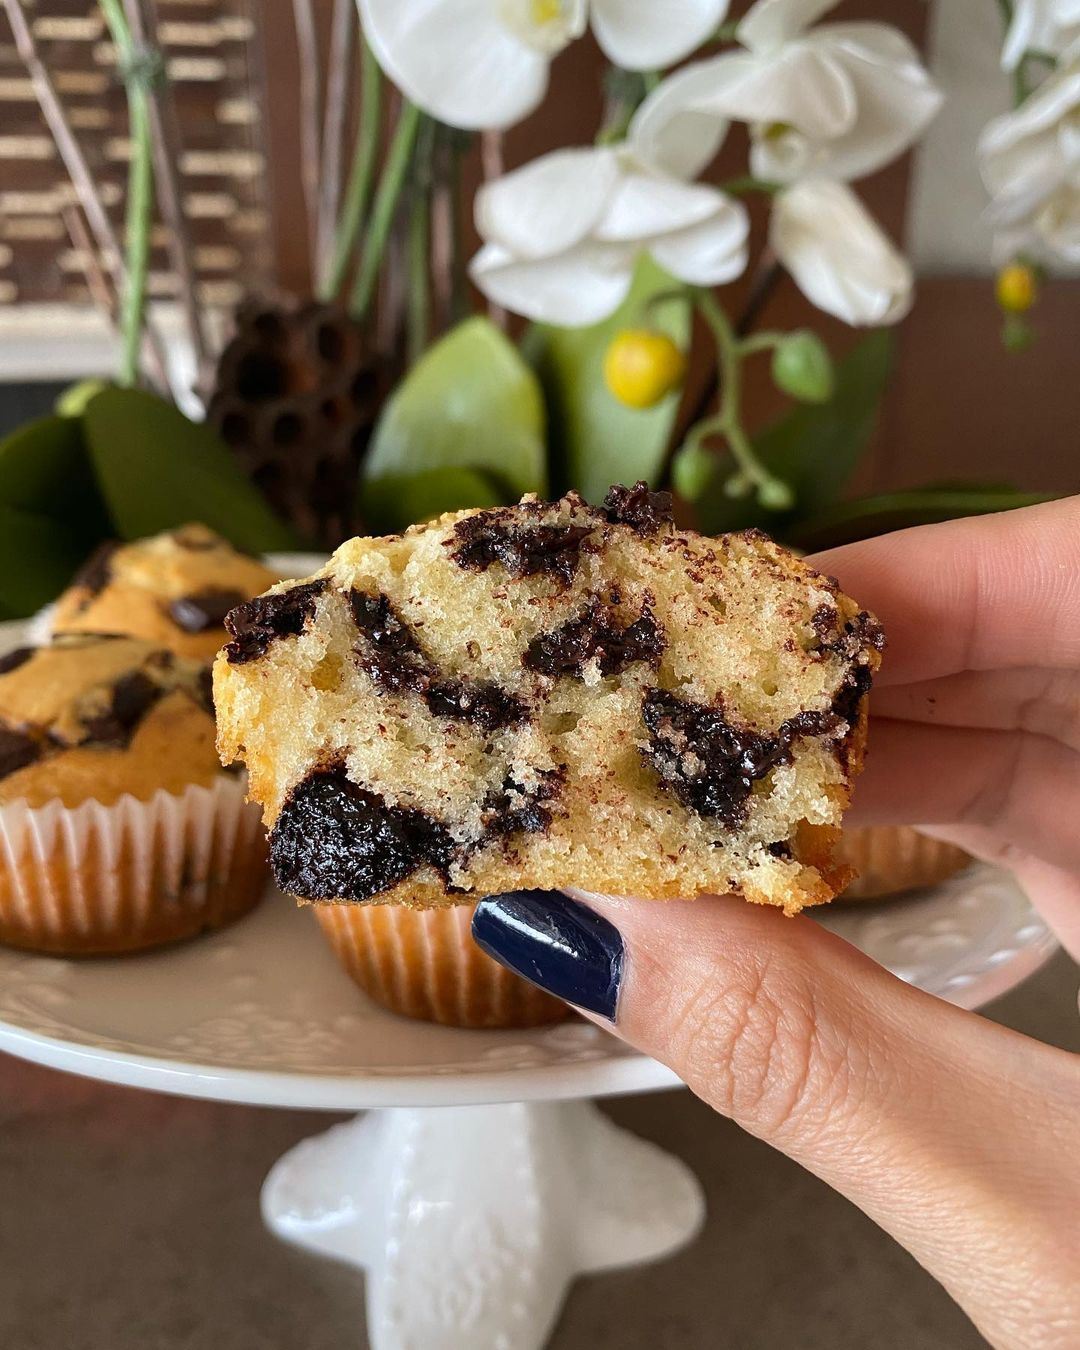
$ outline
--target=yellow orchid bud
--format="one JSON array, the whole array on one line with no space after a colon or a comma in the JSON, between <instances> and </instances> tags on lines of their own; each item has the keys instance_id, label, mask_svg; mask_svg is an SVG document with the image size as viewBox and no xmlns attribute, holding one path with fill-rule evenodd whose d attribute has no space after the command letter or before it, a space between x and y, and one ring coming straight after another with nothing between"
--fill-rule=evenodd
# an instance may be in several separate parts
<instances>
[{"instance_id":1,"label":"yellow orchid bud","mask_svg":"<svg viewBox=\"0 0 1080 1350\"><path fill-rule=\"evenodd\" d=\"M1013 262L1005 266L999 271L996 281L996 298L1001 309L1007 313L1018 314L1026 313L1033 305L1037 297L1038 281L1034 268L1023 262Z\"/></svg>"},{"instance_id":2,"label":"yellow orchid bud","mask_svg":"<svg viewBox=\"0 0 1080 1350\"><path fill-rule=\"evenodd\" d=\"M686 368L685 354L668 335L653 330L631 329L618 333L609 345L604 357L603 368L605 383L614 397L629 408L642 409L653 407L679 387L685 378Z\"/></svg>"}]
</instances>

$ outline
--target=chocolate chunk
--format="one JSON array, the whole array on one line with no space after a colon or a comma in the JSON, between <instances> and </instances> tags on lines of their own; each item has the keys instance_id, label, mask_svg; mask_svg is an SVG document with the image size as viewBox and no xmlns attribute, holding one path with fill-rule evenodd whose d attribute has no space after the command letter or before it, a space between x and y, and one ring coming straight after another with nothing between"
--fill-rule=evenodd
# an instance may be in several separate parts
<instances>
[{"instance_id":1,"label":"chocolate chunk","mask_svg":"<svg viewBox=\"0 0 1080 1350\"><path fill-rule=\"evenodd\" d=\"M603 507L608 520L612 523L626 525L642 536L659 532L663 526L673 523L673 508L672 497L669 492L652 492L645 481L640 480L629 488L622 485L613 485L605 497Z\"/></svg>"},{"instance_id":2,"label":"chocolate chunk","mask_svg":"<svg viewBox=\"0 0 1080 1350\"><path fill-rule=\"evenodd\" d=\"M732 826L741 821L754 783L788 758L793 742L803 736L834 736L842 718L834 712L803 711L783 722L774 736L732 724L724 715L722 709L691 702L661 690L652 690L645 697L642 716L650 738L649 748L641 753L663 782L687 808Z\"/></svg>"},{"instance_id":3,"label":"chocolate chunk","mask_svg":"<svg viewBox=\"0 0 1080 1350\"><path fill-rule=\"evenodd\" d=\"M824 605L818 608L811 617L811 624L821 641L819 652L829 652L849 661L862 659L867 647L882 653L886 646L886 637L881 624L866 611L861 611L846 622L838 632L839 614L835 607Z\"/></svg>"},{"instance_id":4,"label":"chocolate chunk","mask_svg":"<svg viewBox=\"0 0 1080 1350\"><path fill-rule=\"evenodd\" d=\"M300 635L313 615L316 602L327 586L326 580L314 580L293 587L286 591L258 597L238 606L225 616L224 625L234 639L223 649L230 664L243 664L264 656L272 643L277 638Z\"/></svg>"},{"instance_id":5,"label":"chocolate chunk","mask_svg":"<svg viewBox=\"0 0 1080 1350\"><path fill-rule=\"evenodd\" d=\"M0 675L8 673L20 667L32 658L37 649L33 647L21 647L0 656Z\"/></svg>"},{"instance_id":6,"label":"chocolate chunk","mask_svg":"<svg viewBox=\"0 0 1080 1350\"><path fill-rule=\"evenodd\" d=\"M581 676L586 666L596 659L601 675L608 677L639 661L657 666L666 644L664 631L647 604L643 606L640 618L625 626L621 626L617 614L594 598L581 615L569 621L553 632L536 635L521 659L527 668L549 676L568 675Z\"/></svg>"},{"instance_id":7,"label":"chocolate chunk","mask_svg":"<svg viewBox=\"0 0 1080 1350\"><path fill-rule=\"evenodd\" d=\"M41 746L39 742L24 732L0 726L0 780L38 760L41 755Z\"/></svg>"},{"instance_id":8,"label":"chocolate chunk","mask_svg":"<svg viewBox=\"0 0 1080 1350\"><path fill-rule=\"evenodd\" d=\"M790 843L786 841L776 841L767 845L767 852L772 856L778 859L788 861L793 860L793 852Z\"/></svg>"},{"instance_id":9,"label":"chocolate chunk","mask_svg":"<svg viewBox=\"0 0 1080 1350\"><path fill-rule=\"evenodd\" d=\"M112 690L108 711L84 720L87 741L104 746L126 747L132 735L148 712L164 695L165 689L140 671L134 671L118 679Z\"/></svg>"},{"instance_id":10,"label":"chocolate chunk","mask_svg":"<svg viewBox=\"0 0 1080 1350\"><path fill-rule=\"evenodd\" d=\"M527 710L518 698L493 682L443 675L429 662L413 630L396 612L387 597L353 590L349 597L354 620L361 637L360 664L380 692L392 694L412 693L422 698L435 716L471 723L486 733L517 723L527 718Z\"/></svg>"},{"instance_id":11,"label":"chocolate chunk","mask_svg":"<svg viewBox=\"0 0 1080 1350\"><path fill-rule=\"evenodd\" d=\"M482 805L485 835L507 839L519 833L542 833L548 829L552 821L551 802L557 795L565 780L565 769L540 771L535 782L527 787L508 775L500 789L487 795ZM482 836L479 844L486 842Z\"/></svg>"},{"instance_id":12,"label":"chocolate chunk","mask_svg":"<svg viewBox=\"0 0 1080 1350\"><path fill-rule=\"evenodd\" d=\"M245 601L243 594L235 589L209 588L199 592L175 599L168 604L167 611L174 622L187 633L196 634L223 626L227 614Z\"/></svg>"},{"instance_id":13,"label":"chocolate chunk","mask_svg":"<svg viewBox=\"0 0 1080 1350\"><path fill-rule=\"evenodd\" d=\"M281 812L270 834L271 862L278 885L289 894L308 899L367 900L393 887L426 864L445 874L455 853L455 842L446 827L423 812L390 806L384 799L352 782L341 767L313 773L296 787Z\"/></svg>"},{"instance_id":14,"label":"chocolate chunk","mask_svg":"<svg viewBox=\"0 0 1080 1350\"><path fill-rule=\"evenodd\" d=\"M114 541L107 541L97 547L76 574L72 582L72 586L85 590L87 594L80 605L80 609L86 608L92 598L97 597L112 578L112 560L121 545Z\"/></svg>"},{"instance_id":15,"label":"chocolate chunk","mask_svg":"<svg viewBox=\"0 0 1080 1350\"><path fill-rule=\"evenodd\" d=\"M591 526L565 525L530 525L522 527L513 507L504 511L489 511L468 517L455 527L456 546L452 555L463 569L484 571L497 561L514 577L551 574L565 586L571 581L578 567L582 543L592 530Z\"/></svg>"}]
</instances>

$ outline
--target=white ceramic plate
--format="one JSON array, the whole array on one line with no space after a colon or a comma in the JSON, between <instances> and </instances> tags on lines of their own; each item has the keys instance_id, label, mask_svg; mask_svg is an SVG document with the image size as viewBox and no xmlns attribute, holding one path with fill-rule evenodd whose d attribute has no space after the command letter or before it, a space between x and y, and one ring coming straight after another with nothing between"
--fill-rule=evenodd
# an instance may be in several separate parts
<instances>
[{"instance_id":1,"label":"white ceramic plate","mask_svg":"<svg viewBox=\"0 0 1080 1350\"><path fill-rule=\"evenodd\" d=\"M527 1032L473 1032L436 1027L393 1016L370 1003L342 972L311 916L274 892L256 913L225 932L157 953L116 959L69 961L0 949L0 1049L62 1069L119 1083L197 1096L281 1106L334 1109L560 1099L675 1087L674 1074L580 1020ZM961 1006L974 1007L999 995L1035 971L1054 952L1054 941L1009 876L980 865L932 892L879 906L836 909L824 922L899 974Z\"/></svg>"},{"instance_id":2,"label":"white ceramic plate","mask_svg":"<svg viewBox=\"0 0 1080 1350\"><path fill-rule=\"evenodd\" d=\"M673 1073L580 1020L527 1032L470 1032L437 1027L396 1017L372 1005L342 972L310 915L274 892L256 913L224 932L154 954L105 960L69 961L0 949L0 1049L61 1069L124 1084L191 1095L278 1106L335 1109L569 1099L677 1086ZM820 920L908 981L969 1009L995 998L1039 968L1055 949L1055 942L1009 875L981 864L928 893L884 904L837 906ZM24 640L25 624L0 624L0 652Z\"/></svg>"}]
</instances>

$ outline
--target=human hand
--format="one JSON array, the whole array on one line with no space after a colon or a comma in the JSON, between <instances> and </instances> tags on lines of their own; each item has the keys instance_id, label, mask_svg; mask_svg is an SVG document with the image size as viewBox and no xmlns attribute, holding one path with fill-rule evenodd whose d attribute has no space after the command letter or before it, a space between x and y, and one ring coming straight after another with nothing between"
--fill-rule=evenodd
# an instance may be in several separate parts
<instances>
[{"instance_id":1,"label":"human hand","mask_svg":"<svg viewBox=\"0 0 1080 1350\"><path fill-rule=\"evenodd\" d=\"M1076 1058L952 1007L905 985L813 922L721 897L662 903L579 894L569 897L527 892L485 900L478 908L473 933L491 956L574 1004L677 1072L700 1097L834 1186L900 1241L957 1299L993 1344L1013 1350L1060 1350L1080 1344L1080 1170L1077 1166L1080 1066ZM875 692L867 769L854 819L918 823L1012 869L1075 952L1080 945L1080 498L1014 513L898 533L812 559L882 619L891 644Z\"/></svg>"}]
</instances>

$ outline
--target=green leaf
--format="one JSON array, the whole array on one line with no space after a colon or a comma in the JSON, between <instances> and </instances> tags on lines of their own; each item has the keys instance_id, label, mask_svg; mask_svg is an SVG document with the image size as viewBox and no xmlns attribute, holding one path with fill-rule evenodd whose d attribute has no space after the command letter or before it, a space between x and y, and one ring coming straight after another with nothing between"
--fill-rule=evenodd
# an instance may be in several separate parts
<instances>
[{"instance_id":1,"label":"green leaf","mask_svg":"<svg viewBox=\"0 0 1080 1350\"><path fill-rule=\"evenodd\" d=\"M497 485L481 471L465 467L447 466L412 475L389 474L369 484L364 505L370 519L378 520L380 529L396 532L447 512L473 507L489 507L505 503L506 498Z\"/></svg>"},{"instance_id":2,"label":"green leaf","mask_svg":"<svg viewBox=\"0 0 1080 1350\"><path fill-rule=\"evenodd\" d=\"M427 351L401 383L383 411L365 464L360 509L378 528L388 527L386 479L411 479L434 470L466 470L475 473L470 492L482 479L489 487L496 484L500 503L513 501L527 492L546 492L543 397L537 379L509 339L483 316L465 320ZM425 505L437 511L460 503L463 478L447 475L427 481ZM436 487L440 482L451 491L445 502L437 499Z\"/></svg>"},{"instance_id":3,"label":"green leaf","mask_svg":"<svg viewBox=\"0 0 1080 1350\"><path fill-rule=\"evenodd\" d=\"M107 388L89 401L82 420L90 454L118 533L125 539L138 538L194 520L208 525L240 548L253 553L296 548L301 541L272 511L211 428L186 418L176 407L152 394L136 389Z\"/></svg>"},{"instance_id":4,"label":"green leaf","mask_svg":"<svg viewBox=\"0 0 1080 1350\"><path fill-rule=\"evenodd\" d=\"M0 504L60 523L85 552L110 533L111 526L107 510L96 483L79 422L70 418L52 415L25 424L0 442Z\"/></svg>"},{"instance_id":5,"label":"green leaf","mask_svg":"<svg viewBox=\"0 0 1080 1350\"><path fill-rule=\"evenodd\" d=\"M811 552L916 525L934 523L1028 506L1053 499L1052 495L1020 492L995 484L985 486L929 487L875 495L844 502L813 518L799 523L789 534L791 541Z\"/></svg>"},{"instance_id":6,"label":"green leaf","mask_svg":"<svg viewBox=\"0 0 1080 1350\"><path fill-rule=\"evenodd\" d=\"M650 300L672 290L676 283L650 259L644 258L638 266L631 292L622 306L607 321L584 328L560 328L549 325L535 325L523 346L543 385L548 411L553 487L560 492L573 486L591 501L599 501L614 482L632 483L641 478L656 486L662 473L679 401L675 393L651 409L635 410L622 405L605 386L602 369L604 355L613 337L624 328L647 325L667 333L681 347L688 345L690 329L690 306L680 295L647 306Z\"/></svg>"},{"instance_id":7,"label":"green leaf","mask_svg":"<svg viewBox=\"0 0 1080 1350\"><path fill-rule=\"evenodd\" d=\"M794 510L780 517L763 509L753 501L732 501L722 493L723 464L698 504L702 528L711 534L759 526L781 537L790 537L792 523L820 513L836 501L853 472L871 436L891 365L893 341L887 330L875 330L835 366L835 392L826 404L798 407L754 438L754 450L766 467L795 490Z\"/></svg>"},{"instance_id":8,"label":"green leaf","mask_svg":"<svg viewBox=\"0 0 1080 1350\"><path fill-rule=\"evenodd\" d=\"M26 618L52 600L67 585L83 557L83 548L61 522L14 508L0 503L0 619Z\"/></svg>"}]
</instances>

